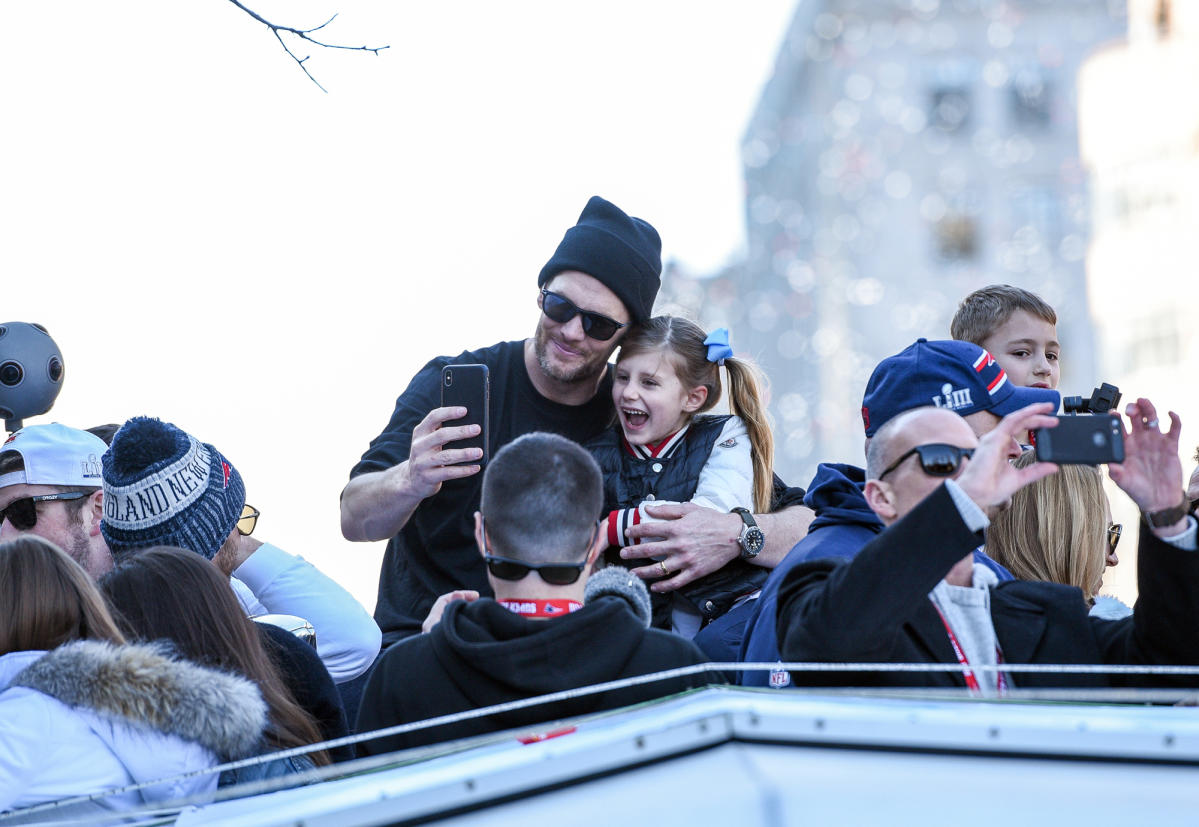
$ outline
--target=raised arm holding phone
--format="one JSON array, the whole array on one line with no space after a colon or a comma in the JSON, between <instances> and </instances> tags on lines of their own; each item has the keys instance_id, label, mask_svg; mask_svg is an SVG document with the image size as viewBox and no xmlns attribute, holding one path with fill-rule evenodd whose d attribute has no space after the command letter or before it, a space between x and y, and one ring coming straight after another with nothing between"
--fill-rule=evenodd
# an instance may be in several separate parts
<instances>
[{"instance_id":1,"label":"raised arm holding phone","mask_svg":"<svg viewBox=\"0 0 1199 827\"><path fill-rule=\"evenodd\" d=\"M1125 462L1108 466L1111 479L1138 505L1144 518L1138 557L1140 596L1133 616L1118 621L1091 617L1079 588L1046 582L1014 581L998 584L977 566L965 565L988 523L987 514L1002 508L1019 488L1056 471L1050 462L1015 468L1008 461L1008 445L1024 430L1055 426L1049 405L1032 405L1005 417L998 428L977 441L950 420L937 423L938 432L957 449L959 459L950 467L911 468L894 486L925 486L930 492L901 512L879 514L888 527L849 562L821 560L804 563L789 572L780 591L778 633L784 661L960 663L964 670L950 673L792 673L794 682L809 685L959 686L984 695L1002 694L1010 687L1180 685L1180 680L1166 675L1131 675L971 672L970 664L1199 664L1199 634L1193 621L1199 608L1199 553L1196 549L1196 521L1185 513L1178 445L1181 424L1174 413L1164 433L1153 404L1140 398L1125 409L1130 422L1124 433ZM900 440L920 418L950 414L923 408L874 438Z\"/></svg>"}]
</instances>

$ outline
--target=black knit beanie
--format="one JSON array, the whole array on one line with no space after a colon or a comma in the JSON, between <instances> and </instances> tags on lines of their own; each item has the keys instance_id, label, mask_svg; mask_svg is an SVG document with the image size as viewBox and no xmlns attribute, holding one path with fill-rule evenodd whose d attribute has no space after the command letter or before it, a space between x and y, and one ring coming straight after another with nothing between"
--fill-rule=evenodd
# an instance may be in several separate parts
<instances>
[{"instance_id":1,"label":"black knit beanie","mask_svg":"<svg viewBox=\"0 0 1199 827\"><path fill-rule=\"evenodd\" d=\"M658 233L648 222L628 215L611 203L594 195L588 202L575 225L569 229L553 255L539 274L538 285L543 286L557 274L566 271L580 271L600 281L621 299L634 323L649 319L660 284L661 269L661 243Z\"/></svg>"}]
</instances>

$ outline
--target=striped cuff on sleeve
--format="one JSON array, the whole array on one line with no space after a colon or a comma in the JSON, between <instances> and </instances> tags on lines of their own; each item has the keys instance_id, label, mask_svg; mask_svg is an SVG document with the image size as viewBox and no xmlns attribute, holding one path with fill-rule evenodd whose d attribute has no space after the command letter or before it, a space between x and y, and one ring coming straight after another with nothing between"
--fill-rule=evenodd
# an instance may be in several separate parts
<instances>
[{"instance_id":1,"label":"striped cuff on sleeve","mask_svg":"<svg viewBox=\"0 0 1199 827\"><path fill-rule=\"evenodd\" d=\"M636 544L637 540L630 540L626 533L628 528L641 522L641 516L638 508L614 510L610 513L608 523L608 545L621 547Z\"/></svg>"}]
</instances>

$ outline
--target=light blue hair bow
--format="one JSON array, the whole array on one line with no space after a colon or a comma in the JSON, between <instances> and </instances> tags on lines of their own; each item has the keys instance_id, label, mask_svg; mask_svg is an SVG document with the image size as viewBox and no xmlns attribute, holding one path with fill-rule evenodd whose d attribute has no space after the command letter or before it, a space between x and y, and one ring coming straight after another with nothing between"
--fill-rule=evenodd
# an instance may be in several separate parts
<instances>
[{"instance_id":1,"label":"light blue hair bow","mask_svg":"<svg viewBox=\"0 0 1199 827\"><path fill-rule=\"evenodd\" d=\"M723 366L726 358L734 357L728 328L719 328L712 331L703 342L707 349L707 361L715 363L719 366Z\"/></svg>"}]
</instances>

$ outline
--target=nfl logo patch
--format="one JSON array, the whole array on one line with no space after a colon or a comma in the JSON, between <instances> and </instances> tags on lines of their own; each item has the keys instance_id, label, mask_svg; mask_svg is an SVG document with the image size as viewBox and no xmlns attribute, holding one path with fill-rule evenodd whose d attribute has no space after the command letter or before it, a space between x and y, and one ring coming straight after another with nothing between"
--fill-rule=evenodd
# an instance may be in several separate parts
<instances>
[{"instance_id":1,"label":"nfl logo patch","mask_svg":"<svg viewBox=\"0 0 1199 827\"><path fill-rule=\"evenodd\" d=\"M785 670L776 668L771 671L769 677L769 685L773 688L785 688L791 684L791 679L789 673Z\"/></svg>"}]
</instances>

